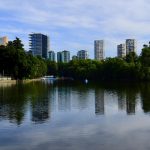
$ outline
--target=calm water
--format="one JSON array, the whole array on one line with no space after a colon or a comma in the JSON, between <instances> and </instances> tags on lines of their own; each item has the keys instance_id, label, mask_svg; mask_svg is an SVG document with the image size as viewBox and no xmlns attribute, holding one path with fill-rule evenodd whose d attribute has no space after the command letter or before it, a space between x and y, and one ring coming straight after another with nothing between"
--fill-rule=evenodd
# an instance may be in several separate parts
<instances>
[{"instance_id":1,"label":"calm water","mask_svg":"<svg viewBox=\"0 0 150 150\"><path fill-rule=\"evenodd\" d=\"M12 85L0 85L0 150L45 150L121 150L150 150L150 145L150 84L116 84L100 84L98 85L66 83L52 84L48 83L36 82L36 83Z\"/></svg>"}]
</instances>

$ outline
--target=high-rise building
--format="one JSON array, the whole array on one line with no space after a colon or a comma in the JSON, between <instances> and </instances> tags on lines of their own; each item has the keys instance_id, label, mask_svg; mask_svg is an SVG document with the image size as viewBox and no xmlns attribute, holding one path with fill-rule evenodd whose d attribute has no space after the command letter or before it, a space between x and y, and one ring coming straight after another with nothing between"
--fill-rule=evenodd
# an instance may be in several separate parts
<instances>
[{"instance_id":1,"label":"high-rise building","mask_svg":"<svg viewBox=\"0 0 150 150\"><path fill-rule=\"evenodd\" d=\"M131 52L135 52L136 54L137 44L137 43L135 39L126 39L126 54L129 54Z\"/></svg>"},{"instance_id":2,"label":"high-rise building","mask_svg":"<svg viewBox=\"0 0 150 150\"><path fill-rule=\"evenodd\" d=\"M53 51L49 51L48 54L48 59L51 61L55 61L55 52Z\"/></svg>"},{"instance_id":3,"label":"high-rise building","mask_svg":"<svg viewBox=\"0 0 150 150\"><path fill-rule=\"evenodd\" d=\"M88 59L88 51L84 50L79 50L81 51L78 51L77 55L78 59Z\"/></svg>"},{"instance_id":4,"label":"high-rise building","mask_svg":"<svg viewBox=\"0 0 150 150\"><path fill-rule=\"evenodd\" d=\"M94 43L94 51L95 59L98 60L103 60L104 58L104 40L95 40Z\"/></svg>"},{"instance_id":5,"label":"high-rise building","mask_svg":"<svg viewBox=\"0 0 150 150\"><path fill-rule=\"evenodd\" d=\"M57 52L57 62L62 62L62 52Z\"/></svg>"},{"instance_id":6,"label":"high-rise building","mask_svg":"<svg viewBox=\"0 0 150 150\"><path fill-rule=\"evenodd\" d=\"M65 50L63 51L62 52L62 62L67 63L70 61L70 52Z\"/></svg>"},{"instance_id":7,"label":"high-rise building","mask_svg":"<svg viewBox=\"0 0 150 150\"><path fill-rule=\"evenodd\" d=\"M125 57L126 55L126 45L125 44L121 44L117 46L117 56L121 58Z\"/></svg>"},{"instance_id":8,"label":"high-rise building","mask_svg":"<svg viewBox=\"0 0 150 150\"><path fill-rule=\"evenodd\" d=\"M2 37L0 37L0 45L2 45L6 46L8 43L8 37L6 36Z\"/></svg>"},{"instance_id":9,"label":"high-rise building","mask_svg":"<svg viewBox=\"0 0 150 150\"><path fill-rule=\"evenodd\" d=\"M32 50L33 56L40 56L46 59L47 57L47 55L49 47L49 39L47 35L44 35L40 33L31 33L33 34L29 34L30 42L29 44L30 48L31 52Z\"/></svg>"},{"instance_id":10,"label":"high-rise building","mask_svg":"<svg viewBox=\"0 0 150 150\"><path fill-rule=\"evenodd\" d=\"M61 62L66 63L70 61L70 52L65 50L61 52L57 52L57 62Z\"/></svg>"}]
</instances>

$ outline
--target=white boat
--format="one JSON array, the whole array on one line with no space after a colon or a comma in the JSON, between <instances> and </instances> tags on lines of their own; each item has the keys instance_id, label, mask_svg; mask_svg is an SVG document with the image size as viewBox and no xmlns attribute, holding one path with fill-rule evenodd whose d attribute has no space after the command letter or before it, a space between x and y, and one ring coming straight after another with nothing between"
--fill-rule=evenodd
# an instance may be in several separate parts
<instances>
[{"instance_id":1,"label":"white boat","mask_svg":"<svg viewBox=\"0 0 150 150\"><path fill-rule=\"evenodd\" d=\"M52 74L51 76L45 76L40 79L44 80L55 80L55 78Z\"/></svg>"}]
</instances>

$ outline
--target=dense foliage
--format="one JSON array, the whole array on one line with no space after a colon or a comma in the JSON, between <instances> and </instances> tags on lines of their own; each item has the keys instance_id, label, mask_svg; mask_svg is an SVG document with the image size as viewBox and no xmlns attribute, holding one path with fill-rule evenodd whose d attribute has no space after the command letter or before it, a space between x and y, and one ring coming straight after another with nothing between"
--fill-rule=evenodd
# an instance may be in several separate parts
<instances>
[{"instance_id":1,"label":"dense foliage","mask_svg":"<svg viewBox=\"0 0 150 150\"><path fill-rule=\"evenodd\" d=\"M34 57L30 54L26 54L26 53L23 48L23 45L18 37L14 41L10 41L7 46L0 46L0 71L1 75L10 76L15 79L16 79L35 78L40 77L46 74L47 70L47 66L44 60L40 57Z\"/></svg>"},{"instance_id":2,"label":"dense foliage","mask_svg":"<svg viewBox=\"0 0 150 150\"><path fill-rule=\"evenodd\" d=\"M5 74L10 76L16 79L36 78L39 77L46 75L52 75L62 77L70 77L76 80L82 80L87 79L96 81L105 80L150 80L150 46L145 44L143 49L140 56L138 57L134 52L130 53L124 58L106 58L106 59L102 61L90 60L91 59L85 60L73 60L68 63L58 63L48 60L43 59L40 57L35 57L30 54L28 54L24 51L23 46L23 45L18 37L13 41L9 42L7 46L0 46L0 71L1 75Z\"/></svg>"}]
</instances>

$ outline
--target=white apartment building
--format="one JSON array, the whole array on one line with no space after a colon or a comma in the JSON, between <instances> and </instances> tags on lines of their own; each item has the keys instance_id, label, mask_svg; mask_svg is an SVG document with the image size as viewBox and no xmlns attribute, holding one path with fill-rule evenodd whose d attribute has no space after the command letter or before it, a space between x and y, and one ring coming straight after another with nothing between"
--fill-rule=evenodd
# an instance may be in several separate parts
<instances>
[{"instance_id":1,"label":"white apartment building","mask_svg":"<svg viewBox=\"0 0 150 150\"><path fill-rule=\"evenodd\" d=\"M96 60L103 60L104 58L104 40L95 40L94 43L94 56Z\"/></svg>"},{"instance_id":2,"label":"white apartment building","mask_svg":"<svg viewBox=\"0 0 150 150\"><path fill-rule=\"evenodd\" d=\"M78 59L88 59L89 55L88 56L88 51L84 50L79 50L81 51L78 51L77 55Z\"/></svg>"},{"instance_id":3,"label":"white apartment building","mask_svg":"<svg viewBox=\"0 0 150 150\"><path fill-rule=\"evenodd\" d=\"M126 55L126 45L125 44L121 44L117 46L117 56L121 58L125 57Z\"/></svg>"},{"instance_id":4,"label":"white apartment building","mask_svg":"<svg viewBox=\"0 0 150 150\"><path fill-rule=\"evenodd\" d=\"M55 61L55 52L53 51L48 51L48 59L51 61Z\"/></svg>"},{"instance_id":5,"label":"white apartment building","mask_svg":"<svg viewBox=\"0 0 150 150\"><path fill-rule=\"evenodd\" d=\"M129 54L131 52L135 52L136 54L137 48L137 41L134 39L126 39L126 54Z\"/></svg>"}]
</instances>

